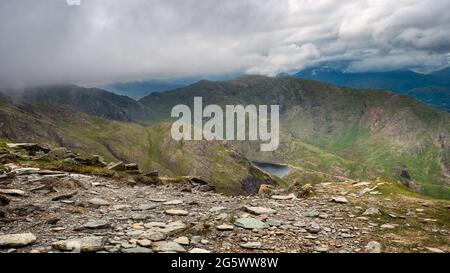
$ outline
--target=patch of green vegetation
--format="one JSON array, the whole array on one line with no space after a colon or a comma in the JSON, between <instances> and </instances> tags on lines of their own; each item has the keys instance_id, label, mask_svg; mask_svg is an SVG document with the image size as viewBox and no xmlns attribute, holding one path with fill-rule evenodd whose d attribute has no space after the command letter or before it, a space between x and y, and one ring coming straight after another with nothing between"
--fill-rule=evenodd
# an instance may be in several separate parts
<instances>
[{"instance_id":1,"label":"patch of green vegetation","mask_svg":"<svg viewBox=\"0 0 450 273\"><path fill-rule=\"evenodd\" d=\"M435 198L442 199L450 200L450 188L449 186L441 185L425 184L421 184L421 192L427 196L431 196Z\"/></svg>"}]
</instances>

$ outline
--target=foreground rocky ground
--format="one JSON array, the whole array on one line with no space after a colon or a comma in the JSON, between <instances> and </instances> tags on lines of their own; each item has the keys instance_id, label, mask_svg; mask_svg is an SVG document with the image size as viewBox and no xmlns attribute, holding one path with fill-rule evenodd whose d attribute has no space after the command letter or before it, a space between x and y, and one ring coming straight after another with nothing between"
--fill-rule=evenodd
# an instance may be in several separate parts
<instances>
[{"instance_id":1,"label":"foreground rocky ground","mask_svg":"<svg viewBox=\"0 0 450 273\"><path fill-rule=\"evenodd\" d=\"M408 192L395 183L382 181L362 182L326 183L309 187L276 190L266 196L242 197L228 197L212 192L205 192L204 187L189 180L177 183L162 183L158 185L140 185L121 179L29 168L14 163L4 164L15 176L3 176L0 189L0 252L107 252L140 253L163 252L450 252L450 202L427 199Z\"/></svg>"}]
</instances>

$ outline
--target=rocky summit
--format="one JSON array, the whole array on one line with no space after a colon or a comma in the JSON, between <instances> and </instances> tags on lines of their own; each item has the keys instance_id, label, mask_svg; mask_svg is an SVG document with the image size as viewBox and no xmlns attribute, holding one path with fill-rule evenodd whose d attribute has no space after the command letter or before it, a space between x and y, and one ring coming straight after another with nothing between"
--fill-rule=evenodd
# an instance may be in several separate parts
<instances>
[{"instance_id":1,"label":"rocky summit","mask_svg":"<svg viewBox=\"0 0 450 273\"><path fill-rule=\"evenodd\" d=\"M402 185L382 180L359 182L332 182L299 187L274 187L268 194L251 196L228 196L193 186L187 191L171 178L159 177L161 183L153 184L130 182L133 176L109 176L68 171L54 171L14 163L4 164L8 174L1 177L0 252L50 253L69 252L128 253L150 253L285 252L343 253L418 252L449 252L450 240L450 202L430 199L411 192ZM376 188L377 194L360 194L362 187ZM303 194L307 187L310 194Z\"/></svg>"}]
</instances>

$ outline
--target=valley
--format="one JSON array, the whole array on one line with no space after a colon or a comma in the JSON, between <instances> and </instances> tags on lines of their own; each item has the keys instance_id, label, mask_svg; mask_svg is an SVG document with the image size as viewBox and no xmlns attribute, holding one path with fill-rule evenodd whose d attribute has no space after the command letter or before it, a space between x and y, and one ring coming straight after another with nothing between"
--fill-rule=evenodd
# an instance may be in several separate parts
<instances>
[{"instance_id":1,"label":"valley","mask_svg":"<svg viewBox=\"0 0 450 273\"><path fill-rule=\"evenodd\" d=\"M67 90L62 87L46 90L38 89L26 91L23 96L15 98L16 103L5 99L0 110L2 121L1 137L14 141L43 143L52 146L64 146L79 152L99 153L109 160L119 160L138 163L144 170L154 169L170 175L194 175L203 177L230 193L239 193L238 186L224 186L233 183L237 176L241 182L247 177L253 177L249 161L282 162L294 166L294 171L283 178L284 183L317 183L337 179L341 181L383 177L396 181L401 180L400 174L405 169L411 179L403 182L417 192L438 198L450 198L449 182L450 158L450 121L449 114L429 107L408 97L390 92L342 88L322 83L291 78L272 78L260 76L245 76L234 80L222 82L201 81L189 86L162 93L154 93L137 101L103 91L71 87ZM170 122L175 121L170 116L172 107L179 104L193 107L194 97L203 97L203 104L232 105L280 105L280 148L273 152L260 152L260 142L224 141L198 141L174 142L170 136ZM98 101L106 107L93 107L93 101ZM86 99L92 106L82 104ZM133 109L141 109L138 115Z\"/></svg>"}]
</instances>

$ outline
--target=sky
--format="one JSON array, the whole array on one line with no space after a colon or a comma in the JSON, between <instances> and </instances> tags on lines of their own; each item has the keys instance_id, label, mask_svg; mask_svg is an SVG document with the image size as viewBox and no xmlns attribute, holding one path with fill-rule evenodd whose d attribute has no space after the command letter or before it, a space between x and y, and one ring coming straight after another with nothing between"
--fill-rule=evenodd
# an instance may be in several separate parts
<instances>
[{"instance_id":1,"label":"sky","mask_svg":"<svg viewBox=\"0 0 450 273\"><path fill-rule=\"evenodd\" d=\"M103 83L150 79L163 79L240 73L274 75L294 72L322 62L345 60L349 62L347 72L386 71L404 69L427 71L439 69L450 65L450 0L182 0L81 0L81 5L69 5L73 0L0 0L0 85L44 83Z\"/></svg>"}]
</instances>

